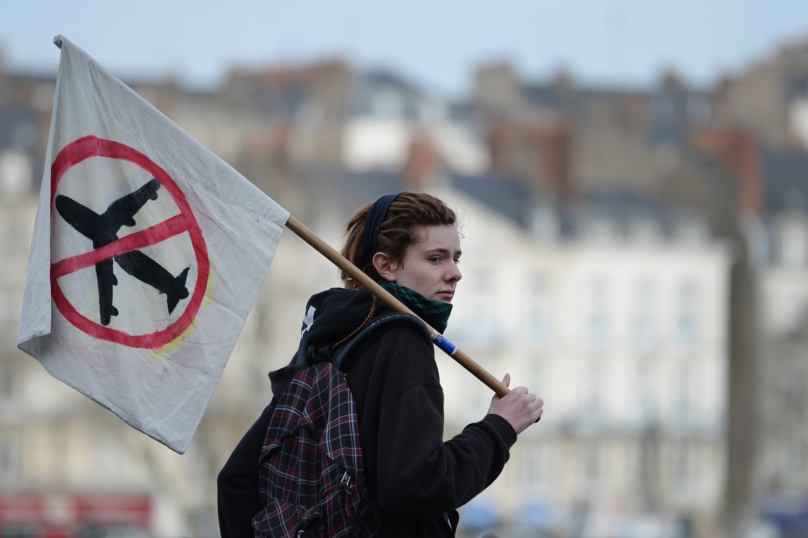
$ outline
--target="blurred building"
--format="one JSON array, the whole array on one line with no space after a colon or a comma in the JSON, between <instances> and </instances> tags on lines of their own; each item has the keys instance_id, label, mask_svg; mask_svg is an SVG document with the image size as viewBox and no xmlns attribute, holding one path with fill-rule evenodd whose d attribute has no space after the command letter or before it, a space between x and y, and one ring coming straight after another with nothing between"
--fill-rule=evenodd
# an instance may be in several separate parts
<instances>
[{"instance_id":1,"label":"blurred building","mask_svg":"<svg viewBox=\"0 0 808 538\"><path fill-rule=\"evenodd\" d=\"M563 71L547 84L522 82L507 64L484 65L478 70L473 101L480 113L487 132L493 168L501 173L514 175L549 189L560 202L572 200L573 195L607 189L618 189L658 196L664 187L669 171L677 165L691 133L696 128L711 124L714 96L710 92L688 89L674 73L665 74L658 88L651 91L633 91L618 89L579 87L569 75Z\"/></svg>"},{"instance_id":2,"label":"blurred building","mask_svg":"<svg viewBox=\"0 0 808 538\"><path fill-rule=\"evenodd\" d=\"M808 404L805 397L808 392L808 316L808 261L804 250L808 244L808 206L805 199L808 193L808 154L805 150L773 151L764 151L761 168L764 179L761 212L751 232L755 247L753 252L758 279L757 295L760 304L757 327L759 335L757 378L759 386L759 405L754 416L760 423L759 434L755 440L754 498L760 511L773 520L785 531L800 535L808 533L808 432Z\"/></svg>"},{"instance_id":3,"label":"blurred building","mask_svg":"<svg viewBox=\"0 0 808 538\"><path fill-rule=\"evenodd\" d=\"M739 448L749 467L745 496L752 510L775 524L784 536L808 536L808 469L802 462L806 461L808 441L804 427L808 418L808 410L800 395L807 392L805 341L805 285L808 273L802 253L808 207L804 203L808 185L808 156L805 133L805 105L808 94L808 44L801 42L784 46L772 56L757 62L741 73L726 78L716 92L716 126L709 141L699 134L700 146L709 145L725 171L737 178L743 234L748 247L744 254L754 275L753 290L754 317L751 325L753 357L746 391L754 401L751 405L744 405L742 413L754 417L754 424L740 418L737 429L750 431Z\"/></svg>"},{"instance_id":4,"label":"blurred building","mask_svg":"<svg viewBox=\"0 0 808 538\"><path fill-rule=\"evenodd\" d=\"M187 92L175 81L129 85L260 187L333 246L340 245L343 222L352 211L382 194L410 189L432 192L460 210L464 275L447 335L496 376L507 372L546 399L546 417L522 436L501 479L463 511L468 532L504 524L543 528L559 536L733 536L761 515L790 533L808 520L808 383L806 315L808 287L808 47L797 44L725 80L715 89L693 89L671 72L650 90L583 87L564 71L545 83L525 82L504 62L480 67L471 94L455 101L435 94L389 70L360 72L340 60L232 71L221 89L207 93ZM338 283L336 269L300 240L286 234L219 386L186 455L180 457L55 380L15 346L26 264L53 98L53 78L0 72L0 245L6 277L0 287L0 451L0 536L217 535L214 478L237 442L270 399L266 373L287 363L296 348L304 304L310 295ZM437 351L445 395L447 437L484 415L490 391Z\"/></svg>"},{"instance_id":5,"label":"blurred building","mask_svg":"<svg viewBox=\"0 0 808 538\"><path fill-rule=\"evenodd\" d=\"M543 422L521 435L502 478L465 510L469 515L487 505L497 506L500 519L525 526L538 525L562 535L613 536L642 521L652 521L674 533L687 524L701 537L717 533L725 478L728 350L727 332L730 250L697 215L624 194L590 197L555 215L558 222L554 239L517 223L519 196L497 207L490 203L496 188L492 181L486 182L491 194L443 191L446 198L465 210L463 278L455 302L457 309L447 334L496 375L511 371L515 384L528 386L547 401ZM490 398L488 389L461 375L443 359L442 370L449 430L457 431L484 413Z\"/></svg>"},{"instance_id":6,"label":"blurred building","mask_svg":"<svg viewBox=\"0 0 808 538\"><path fill-rule=\"evenodd\" d=\"M379 170L398 172L407 165L411 153L426 145L431 147L436 157L452 169L467 174L478 174L488 169L488 153L475 123L475 117L467 108L423 91L392 73L381 71L358 74L352 98L350 113L344 126L343 165L349 170L356 172Z\"/></svg>"}]
</instances>

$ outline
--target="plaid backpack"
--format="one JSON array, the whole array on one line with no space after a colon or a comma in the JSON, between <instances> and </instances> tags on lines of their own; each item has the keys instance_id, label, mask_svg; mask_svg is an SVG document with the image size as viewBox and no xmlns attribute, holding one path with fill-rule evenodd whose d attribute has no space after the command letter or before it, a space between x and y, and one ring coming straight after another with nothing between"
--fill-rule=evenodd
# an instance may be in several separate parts
<instances>
[{"instance_id":1,"label":"plaid backpack","mask_svg":"<svg viewBox=\"0 0 808 538\"><path fill-rule=\"evenodd\" d=\"M329 362L321 362L298 373L278 403L270 420L261 455L259 470L259 496L267 506L252 519L256 535L274 537L310 536L317 537L371 537L377 535L381 525L380 515L364 484L364 465L359 441L358 422L353 398L342 373Z\"/></svg>"},{"instance_id":2,"label":"plaid backpack","mask_svg":"<svg viewBox=\"0 0 808 538\"><path fill-rule=\"evenodd\" d=\"M354 537L369 538L379 535L381 528L381 517L375 501L365 487L364 465L354 400L343 373L363 343L392 324L409 324L423 332L426 338L430 337L423 323L413 316L400 313L389 313L372 319L361 331L337 351L331 346L319 348L308 346L303 339L297 358L297 373L278 402L270 419L259 462L259 496L265 507L252 519L256 536L279 537L308 536L317 537Z\"/></svg>"}]
</instances>

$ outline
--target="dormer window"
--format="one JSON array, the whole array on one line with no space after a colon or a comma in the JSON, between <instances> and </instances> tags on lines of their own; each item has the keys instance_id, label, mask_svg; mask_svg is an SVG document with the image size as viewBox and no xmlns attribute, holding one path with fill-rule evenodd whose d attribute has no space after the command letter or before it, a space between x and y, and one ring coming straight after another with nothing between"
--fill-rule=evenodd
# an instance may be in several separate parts
<instances>
[{"instance_id":1,"label":"dormer window","mask_svg":"<svg viewBox=\"0 0 808 538\"><path fill-rule=\"evenodd\" d=\"M609 322L609 291L606 282L599 279L590 282L588 302L588 309L586 315L587 338L590 344L597 347L605 344L608 340Z\"/></svg>"},{"instance_id":2,"label":"dormer window","mask_svg":"<svg viewBox=\"0 0 808 538\"><path fill-rule=\"evenodd\" d=\"M653 103L655 118L658 121L662 123L669 123L674 121L676 113L676 104L672 96L668 95L660 95L655 97Z\"/></svg>"},{"instance_id":3,"label":"dormer window","mask_svg":"<svg viewBox=\"0 0 808 538\"><path fill-rule=\"evenodd\" d=\"M395 92L388 90L381 90L373 97L373 114L377 116L388 117L399 117L403 116L404 110L404 103L400 96Z\"/></svg>"},{"instance_id":4,"label":"dormer window","mask_svg":"<svg viewBox=\"0 0 808 538\"><path fill-rule=\"evenodd\" d=\"M417 103L417 111L420 119L428 121L438 121L446 119L448 112L446 105L442 102L436 99L423 99Z\"/></svg>"},{"instance_id":5,"label":"dormer window","mask_svg":"<svg viewBox=\"0 0 808 538\"><path fill-rule=\"evenodd\" d=\"M680 284L677 302L677 317L676 321L678 341L680 345L688 347L696 345L699 341L700 335L700 290L694 282L684 282Z\"/></svg>"},{"instance_id":6,"label":"dormer window","mask_svg":"<svg viewBox=\"0 0 808 538\"><path fill-rule=\"evenodd\" d=\"M560 235L560 224L558 218L551 208L544 207L539 207L533 211L531 226L534 237L540 240L545 240L547 241L554 240Z\"/></svg>"},{"instance_id":7,"label":"dormer window","mask_svg":"<svg viewBox=\"0 0 808 538\"><path fill-rule=\"evenodd\" d=\"M709 100L703 96L690 95L687 100L687 114L689 121L699 124L703 124L709 122L711 119L711 108Z\"/></svg>"}]
</instances>

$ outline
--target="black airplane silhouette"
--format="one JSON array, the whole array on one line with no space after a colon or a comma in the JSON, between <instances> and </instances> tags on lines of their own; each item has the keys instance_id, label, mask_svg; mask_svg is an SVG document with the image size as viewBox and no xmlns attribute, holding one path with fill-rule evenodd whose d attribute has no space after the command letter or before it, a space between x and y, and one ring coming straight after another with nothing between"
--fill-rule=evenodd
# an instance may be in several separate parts
<instances>
[{"instance_id":1,"label":"black airplane silhouette","mask_svg":"<svg viewBox=\"0 0 808 538\"><path fill-rule=\"evenodd\" d=\"M103 247L117 240L118 230L124 225L131 227L135 225L134 215L150 200L157 200L157 191L162 184L155 177L139 189L122 197L109 205L104 213L99 215L83 205L63 195L55 197L55 206L61 216L81 234L92 240L94 250ZM95 264L99 296L101 325L108 326L112 316L116 316L119 312L113 305L113 286L119 284L113 272L113 259L127 273L167 295L168 312L171 314L179 301L188 297L189 293L185 285L190 266L185 268L176 278L158 263L138 250L116 255Z\"/></svg>"}]
</instances>

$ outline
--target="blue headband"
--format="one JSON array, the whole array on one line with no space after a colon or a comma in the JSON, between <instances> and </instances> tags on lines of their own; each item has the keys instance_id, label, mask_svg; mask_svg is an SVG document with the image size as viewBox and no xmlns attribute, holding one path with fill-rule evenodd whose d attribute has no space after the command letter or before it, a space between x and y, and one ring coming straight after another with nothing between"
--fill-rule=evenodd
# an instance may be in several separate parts
<instances>
[{"instance_id":1,"label":"blue headband","mask_svg":"<svg viewBox=\"0 0 808 538\"><path fill-rule=\"evenodd\" d=\"M372 263L372 259L376 252L377 240L381 225L385 218L389 208L392 203L401 193L384 195L375 201L367 217L363 233L363 256L364 260L363 265Z\"/></svg>"}]
</instances>

